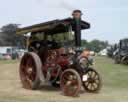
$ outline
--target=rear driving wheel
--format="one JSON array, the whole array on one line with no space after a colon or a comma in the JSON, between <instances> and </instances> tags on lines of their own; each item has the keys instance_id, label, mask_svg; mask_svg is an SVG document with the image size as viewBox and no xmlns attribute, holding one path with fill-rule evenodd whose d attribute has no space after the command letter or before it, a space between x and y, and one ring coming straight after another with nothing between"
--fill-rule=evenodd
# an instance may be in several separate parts
<instances>
[{"instance_id":1,"label":"rear driving wheel","mask_svg":"<svg viewBox=\"0 0 128 102\"><path fill-rule=\"evenodd\" d=\"M64 94L64 95L69 96L77 96L78 95L81 88L81 79L78 73L79 72L77 72L73 69L68 69L64 71L61 76L60 82L60 86Z\"/></svg>"},{"instance_id":2,"label":"rear driving wheel","mask_svg":"<svg viewBox=\"0 0 128 102\"><path fill-rule=\"evenodd\" d=\"M87 80L83 81L83 85L84 89L88 91L89 92L99 92L101 88L102 84L102 81L100 76L98 72L95 70L91 68L87 70L88 71L82 76L86 75L84 76L87 76Z\"/></svg>"},{"instance_id":3,"label":"rear driving wheel","mask_svg":"<svg viewBox=\"0 0 128 102\"><path fill-rule=\"evenodd\" d=\"M27 53L22 57L20 65L20 71L19 69L20 73L20 76L21 82L24 88L29 89L37 89L40 83L39 77L38 74L40 68L41 70L41 63L40 59L37 54L30 52L32 53Z\"/></svg>"}]
</instances>

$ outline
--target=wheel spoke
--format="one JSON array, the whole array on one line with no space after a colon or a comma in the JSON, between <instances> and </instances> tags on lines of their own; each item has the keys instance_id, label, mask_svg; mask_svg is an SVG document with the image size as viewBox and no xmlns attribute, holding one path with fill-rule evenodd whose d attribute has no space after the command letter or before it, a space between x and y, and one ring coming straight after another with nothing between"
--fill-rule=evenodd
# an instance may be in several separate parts
<instances>
[{"instance_id":1,"label":"wheel spoke","mask_svg":"<svg viewBox=\"0 0 128 102\"><path fill-rule=\"evenodd\" d=\"M99 77L96 73L94 79L97 80L99 79Z\"/></svg>"},{"instance_id":2,"label":"wheel spoke","mask_svg":"<svg viewBox=\"0 0 128 102\"><path fill-rule=\"evenodd\" d=\"M96 81L93 83L98 84L101 82L99 80L94 80Z\"/></svg>"},{"instance_id":3,"label":"wheel spoke","mask_svg":"<svg viewBox=\"0 0 128 102\"><path fill-rule=\"evenodd\" d=\"M95 72L91 71L91 78L94 78L95 74Z\"/></svg>"},{"instance_id":4,"label":"wheel spoke","mask_svg":"<svg viewBox=\"0 0 128 102\"><path fill-rule=\"evenodd\" d=\"M93 83L93 84L95 88L95 89L99 86L95 83Z\"/></svg>"},{"instance_id":5,"label":"wheel spoke","mask_svg":"<svg viewBox=\"0 0 128 102\"><path fill-rule=\"evenodd\" d=\"M97 75L94 71L93 73L94 73L93 78L94 80Z\"/></svg>"},{"instance_id":6,"label":"wheel spoke","mask_svg":"<svg viewBox=\"0 0 128 102\"><path fill-rule=\"evenodd\" d=\"M94 90L95 88L95 87L92 83L91 85L91 90Z\"/></svg>"},{"instance_id":7,"label":"wheel spoke","mask_svg":"<svg viewBox=\"0 0 128 102\"><path fill-rule=\"evenodd\" d=\"M87 87L89 90L90 86L90 83L88 83Z\"/></svg>"},{"instance_id":8,"label":"wheel spoke","mask_svg":"<svg viewBox=\"0 0 128 102\"><path fill-rule=\"evenodd\" d=\"M89 70L88 75L91 76L91 71L90 72Z\"/></svg>"}]
</instances>

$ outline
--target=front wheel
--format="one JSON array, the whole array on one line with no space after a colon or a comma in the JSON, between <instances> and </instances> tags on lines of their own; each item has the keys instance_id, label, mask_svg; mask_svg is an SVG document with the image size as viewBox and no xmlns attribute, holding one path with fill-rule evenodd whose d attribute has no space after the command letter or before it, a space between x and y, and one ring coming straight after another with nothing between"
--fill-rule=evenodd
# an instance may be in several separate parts
<instances>
[{"instance_id":1,"label":"front wheel","mask_svg":"<svg viewBox=\"0 0 128 102\"><path fill-rule=\"evenodd\" d=\"M64 95L69 96L77 96L78 95L81 88L81 79L78 73L78 72L73 69L68 69L64 71L61 76L60 81L60 87L62 90L64 94Z\"/></svg>"},{"instance_id":2,"label":"front wheel","mask_svg":"<svg viewBox=\"0 0 128 102\"><path fill-rule=\"evenodd\" d=\"M83 76L83 80L82 78L83 84L83 86L86 91L91 92L99 92L102 86L102 81L100 76L98 72L94 69L90 68L90 70L89 68Z\"/></svg>"}]
</instances>

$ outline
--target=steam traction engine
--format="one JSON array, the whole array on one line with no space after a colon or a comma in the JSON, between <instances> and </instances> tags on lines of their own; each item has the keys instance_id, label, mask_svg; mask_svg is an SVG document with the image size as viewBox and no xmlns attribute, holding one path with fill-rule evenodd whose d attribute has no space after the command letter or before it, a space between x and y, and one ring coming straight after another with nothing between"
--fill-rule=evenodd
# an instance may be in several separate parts
<instances>
[{"instance_id":1,"label":"steam traction engine","mask_svg":"<svg viewBox=\"0 0 128 102\"><path fill-rule=\"evenodd\" d=\"M82 85L86 91L91 92L97 92L100 90L101 86L101 80L100 76L96 70L90 67L92 63L92 61L89 56L90 56L88 51L82 51L81 44L81 30L90 28L90 24L82 20L81 19L81 14L82 14L80 10L75 10L72 15L73 15L73 18L68 18L60 20L56 20L43 23L23 28L17 29L17 34L22 35L27 35L29 32L29 37L27 37L27 44L28 52L22 57L19 70L21 82L24 88L29 89L37 89L41 85L39 84L51 83L51 85L55 86L59 86L64 94L65 95L70 96L74 96L78 95L81 89Z\"/></svg>"},{"instance_id":2,"label":"steam traction engine","mask_svg":"<svg viewBox=\"0 0 128 102\"><path fill-rule=\"evenodd\" d=\"M128 64L128 39L124 39L120 40L120 41L117 48L113 54L115 63L117 64L121 63L126 64Z\"/></svg>"}]
</instances>

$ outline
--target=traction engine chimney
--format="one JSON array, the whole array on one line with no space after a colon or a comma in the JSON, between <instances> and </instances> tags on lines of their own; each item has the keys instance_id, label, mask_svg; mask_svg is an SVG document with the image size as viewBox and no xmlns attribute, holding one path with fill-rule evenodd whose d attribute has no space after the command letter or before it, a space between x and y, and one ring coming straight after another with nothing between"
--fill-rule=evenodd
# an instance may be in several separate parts
<instances>
[{"instance_id":1,"label":"traction engine chimney","mask_svg":"<svg viewBox=\"0 0 128 102\"><path fill-rule=\"evenodd\" d=\"M80 10L74 10L72 14L73 18L74 25L75 29L74 27L75 35L75 45L78 47L82 46L81 45L81 18L82 14Z\"/></svg>"}]
</instances>

